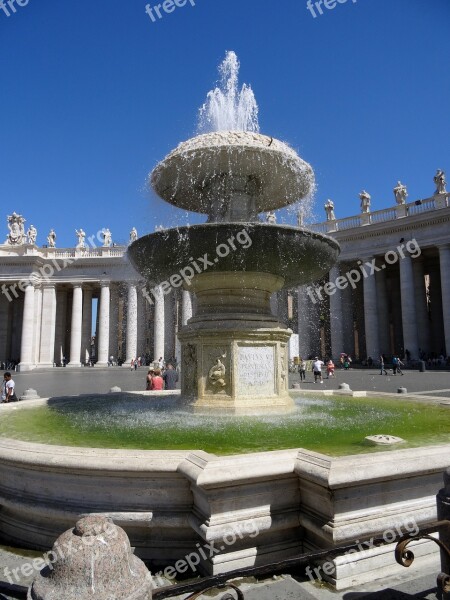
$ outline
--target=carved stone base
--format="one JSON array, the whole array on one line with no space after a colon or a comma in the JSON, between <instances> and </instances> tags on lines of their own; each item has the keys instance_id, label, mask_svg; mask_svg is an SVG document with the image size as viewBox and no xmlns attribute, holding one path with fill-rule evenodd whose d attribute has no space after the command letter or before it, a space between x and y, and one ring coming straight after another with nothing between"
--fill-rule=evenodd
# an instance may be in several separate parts
<instances>
[{"instance_id":1,"label":"carved stone base","mask_svg":"<svg viewBox=\"0 0 450 600\"><path fill-rule=\"evenodd\" d=\"M218 409L235 413L278 412L292 409L294 404L288 393L288 342L292 332L276 319L270 310L270 294L282 287L283 278L263 273L208 273L196 277L191 286L197 297L197 313L179 333L182 352L182 396L197 410Z\"/></svg>"}]
</instances>

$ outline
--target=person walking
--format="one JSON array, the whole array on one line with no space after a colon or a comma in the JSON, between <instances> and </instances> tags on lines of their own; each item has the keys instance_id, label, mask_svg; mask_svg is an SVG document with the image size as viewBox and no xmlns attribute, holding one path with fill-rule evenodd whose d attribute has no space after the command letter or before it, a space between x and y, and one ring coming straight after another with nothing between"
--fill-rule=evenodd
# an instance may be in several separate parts
<instances>
[{"instance_id":1,"label":"person walking","mask_svg":"<svg viewBox=\"0 0 450 600\"><path fill-rule=\"evenodd\" d=\"M401 366L404 366L404 363L398 358L400 357L396 357L397 359L397 372L402 376L404 375L403 370L402 372Z\"/></svg>"},{"instance_id":2,"label":"person walking","mask_svg":"<svg viewBox=\"0 0 450 600\"><path fill-rule=\"evenodd\" d=\"M322 371L322 367L324 366L324 362L322 361L317 357L315 357L312 367L312 368L314 375L314 383L316 383L318 378L319 380L320 378L320 383L323 384Z\"/></svg>"},{"instance_id":3,"label":"person walking","mask_svg":"<svg viewBox=\"0 0 450 600\"><path fill-rule=\"evenodd\" d=\"M393 375L397 375L396 374L398 367L398 358L394 355L392 359L393 371Z\"/></svg>"},{"instance_id":4,"label":"person walking","mask_svg":"<svg viewBox=\"0 0 450 600\"><path fill-rule=\"evenodd\" d=\"M331 377L335 378L335 365L331 358L327 363L327 379L329 379Z\"/></svg>"},{"instance_id":5,"label":"person walking","mask_svg":"<svg viewBox=\"0 0 450 600\"><path fill-rule=\"evenodd\" d=\"M6 403L13 402L18 400L15 391L15 383L13 380L10 372L4 372L4 378L2 386L2 394L1 392L2 403Z\"/></svg>"},{"instance_id":6,"label":"person walking","mask_svg":"<svg viewBox=\"0 0 450 600\"><path fill-rule=\"evenodd\" d=\"M165 384L165 390L176 390L176 384L178 381L178 372L176 371L171 363L167 363L166 369L163 375L163 379Z\"/></svg>"},{"instance_id":7,"label":"person walking","mask_svg":"<svg viewBox=\"0 0 450 600\"><path fill-rule=\"evenodd\" d=\"M300 356L299 363L299 368L300 382L302 381L306 381L306 366L307 368L306 361L301 357Z\"/></svg>"},{"instance_id":8,"label":"person walking","mask_svg":"<svg viewBox=\"0 0 450 600\"><path fill-rule=\"evenodd\" d=\"M383 375L383 373L387 376L388 374L386 369L385 368L385 358L383 354L381 354L379 359L380 365L380 375Z\"/></svg>"}]
</instances>

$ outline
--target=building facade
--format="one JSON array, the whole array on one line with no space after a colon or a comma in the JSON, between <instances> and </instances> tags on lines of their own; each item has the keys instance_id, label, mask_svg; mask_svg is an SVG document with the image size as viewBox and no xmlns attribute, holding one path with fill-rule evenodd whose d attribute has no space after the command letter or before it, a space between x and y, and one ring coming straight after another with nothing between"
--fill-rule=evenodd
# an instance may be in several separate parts
<instances>
[{"instance_id":1,"label":"building facade","mask_svg":"<svg viewBox=\"0 0 450 600\"><path fill-rule=\"evenodd\" d=\"M341 244L341 256L325 280L293 290L283 290L272 299L272 310L299 335L299 355L306 357L316 354L338 358L342 351L362 360L371 357L376 360L381 353L398 354L415 360L426 355L450 355L450 218L449 195L445 192L429 198L374 212L364 210L360 215L337 220L332 210L327 210L328 220L308 227L313 231L333 236ZM41 248L36 245L36 231L25 234L19 216L14 214L8 218L9 235L6 243L0 246L0 361L5 368L17 363L20 371L59 366L78 367L92 362L104 367L113 359L128 364L136 357L178 359L180 352L177 333L192 315L196 300L180 288L165 293L161 288L146 289L146 284L127 260L126 247L112 245L108 229L103 246L87 245L81 234L76 248L55 248L50 235L48 245Z\"/></svg>"}]
</instances>

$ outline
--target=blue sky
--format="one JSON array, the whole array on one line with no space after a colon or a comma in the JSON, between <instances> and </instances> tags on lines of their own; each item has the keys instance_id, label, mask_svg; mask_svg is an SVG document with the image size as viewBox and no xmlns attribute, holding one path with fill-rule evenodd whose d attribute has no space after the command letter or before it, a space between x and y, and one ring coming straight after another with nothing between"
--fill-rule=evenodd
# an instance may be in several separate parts
<instances>
[{"instance_id":1,"label":"blue sky","mask_svg":"<svg viewBox=\"0 0 450 600\"><path fill-rule=\"evenodd\" d=\"M15 209L38 228L38 243L43 244L50 227L56 228L58 247L75 245L75 228L82 227L89 235L109 226L116 242L125 242L132 225L142 234L153 231L156 224L196 223L203 218L171 207L146 190L146 175L172 148L195 133L198 109L217 79L217 66L227 50L236 50L241 63L241 81L251 83L259 105L261 131L290 143L315 169L318 186L316 213L319 221L324 219L323 205L328 197L334 200L338 218L359 212L359 191L364 187L372 194L372 210L394 205L392 190L398 178L408 185L410 201L432 195L434 170L442 167L450 180L450 87L449 0L349 0L313 18L304 0L194 0L153 22L145 12L146 0L63 0L31 0L8 17L0 8L0 88L1 98L0 125L0 237L7 234L6 215Z\"/></svg>"}]
</instances>

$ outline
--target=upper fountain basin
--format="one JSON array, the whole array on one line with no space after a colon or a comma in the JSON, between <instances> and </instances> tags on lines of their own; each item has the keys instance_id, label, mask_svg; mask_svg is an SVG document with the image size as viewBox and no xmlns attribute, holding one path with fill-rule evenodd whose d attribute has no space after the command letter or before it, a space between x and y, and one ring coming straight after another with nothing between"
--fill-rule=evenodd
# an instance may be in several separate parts
<instances>
[{"instance_id":1,"label":"upper fountain basin","mask_svg":"<svg viewBox=\"0 0 450 600\"><path fill-rule=\"evenodd\" d=\"M133 265L153 286L166 281L170 283L173 276L205 272L237 272L268 273L284 278L284 287L291 287L317 280L324 276L336 261L340 251L339 244L328 236L291 226L260 223L218 223L189 226L161 231L140 238L129 247L128 254ZM172 281L178 281L177 288L182 283L179 278Z\"/></svg>"},{"instance_id":2,"label":"upper fountain basin","mask_svg":"<svg viewBox=\"0 0 450 600\"><path fill-rule=\"evenodd\" d=\"M191 211L209 214L211 220L222 220L213 213L221 212L222 208L217 208L217 200L222 201L224 216L228 209L228 218L223 220L239 221L247 219L232 218L239 208L232 208L230 213L228 204L236 204L249 202L249 208L244 207L240 211L254 217L261 212L278 209L298 201L310 193L314 185L314 176L311 166L300 158L295 151L286 144L269 136L243 131L219 131L198 136L182 143L157 165L151 175L151 184L158 195L168 202L178 207Z\"/></svg>"}]
</instances>

